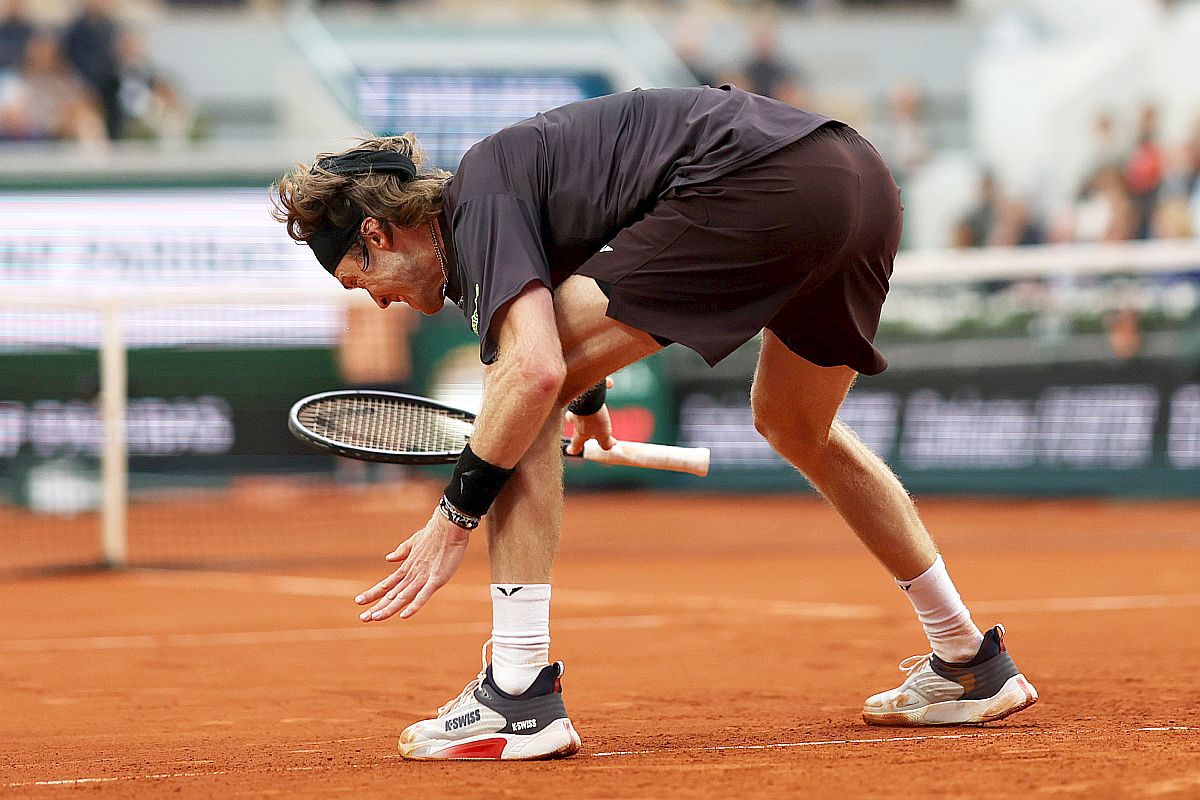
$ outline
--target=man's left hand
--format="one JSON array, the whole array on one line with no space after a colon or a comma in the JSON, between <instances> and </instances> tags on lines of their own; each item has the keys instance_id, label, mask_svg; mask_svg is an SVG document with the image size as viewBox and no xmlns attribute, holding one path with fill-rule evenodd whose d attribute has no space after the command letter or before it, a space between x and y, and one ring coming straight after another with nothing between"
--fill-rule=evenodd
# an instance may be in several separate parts
<instances>
[{"instance_id":1,"label":"man's left hand","mask_svg":"<svg viewBox=\"0 0 1200 800\"><path fill-rule=\"evenodd\" d=\"M579 416L567 410L566 418L573 426L573 432L566 450L567 455L577 455L581 453L588 439L596 439L603 450L610 450L617 444L617 440L613 437L610 415L607 405L603 405L597 413L586 416ZM606 379L606 388L611 389L614 384L611 376Z\"/></svg>"},{"instance_id":2,"label":"man's left hand","mask_svg":"<svg viewBox=\"0 0 1200 800\"><path fill-rule=\"evenodd\" d=\"M367 591L357 596L354 601L360 605L375 604L359 616L363 622L382 621L400 612L401 619L409 618L422 608L432 595L449 581L461 564L469 542L470 532L452 523L440 511L436 511L423 529L414 534L385 557L388 562L399 562L399 567L390 575Z\"/></svg>"}]
</instances>

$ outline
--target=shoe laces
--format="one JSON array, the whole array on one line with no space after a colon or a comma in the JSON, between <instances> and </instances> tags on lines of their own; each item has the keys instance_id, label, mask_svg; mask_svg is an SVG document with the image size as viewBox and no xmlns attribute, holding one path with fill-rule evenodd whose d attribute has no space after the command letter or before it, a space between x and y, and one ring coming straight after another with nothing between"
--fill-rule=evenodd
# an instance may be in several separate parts
<instances>
[{"instance_id":1,"label":"shoe laces","mask_svg":"<svg viewBox=\"0 0 1200 800\"><path fill-rule=\"evenodd\" d=\"M473 697L475 691L485 678L488 665L487 650L493 640L489 638L484 644L481 653L482 668L478 675L466 685L459 695L438 709L436 716L440 717L458 707L463 703Z\"/></svg>"},{"instance_id":2,"label":"shoe laces","mask_svg":"<svg viewBox=\"0 0 1200 800\"><path fill-rule=\"evenodd\" d=\"M932 654L929 653L920 655L914 655L906 658L899 663L898 669L907 675L911 675L920 669L931 660Z\"/></svg>"}]
</instances>

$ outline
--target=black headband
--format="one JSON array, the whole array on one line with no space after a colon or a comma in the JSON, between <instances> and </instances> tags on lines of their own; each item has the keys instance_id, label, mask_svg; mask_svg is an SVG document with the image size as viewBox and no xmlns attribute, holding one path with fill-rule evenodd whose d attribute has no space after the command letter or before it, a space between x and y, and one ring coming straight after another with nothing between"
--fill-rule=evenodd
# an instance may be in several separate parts
<instances>
[{"instance_id":1,"label":"black headband","mask_svg":"<svg viewBox=\"0 0 1200 800\"><path fill-rule=\"evenodd\" d=\"M314 167L339 176L347 177L370 174L397 175L404 184L417 178L416 167L409 157L395 151L358 149L337 155L327 156L318 160ZM355 239L365 216L360 210L356 210L356 218L348 225L340 226L329 222L309 234L306 241L321 265L332 275Z\"/></svg>"}]
</instances>

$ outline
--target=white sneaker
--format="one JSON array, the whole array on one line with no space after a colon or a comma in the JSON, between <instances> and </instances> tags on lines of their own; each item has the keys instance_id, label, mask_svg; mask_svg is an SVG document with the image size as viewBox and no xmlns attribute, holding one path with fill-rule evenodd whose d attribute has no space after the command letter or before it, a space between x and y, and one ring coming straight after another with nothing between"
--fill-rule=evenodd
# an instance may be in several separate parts
<instances>
[{"instance_id":1,"label":"white sneaker","mask_svg":"<svg viewBox=\"0 0 1200 800\"><path fill-rule=\"evenodd\" d=\"M998 720L1031 706L1038 701L1037 691L1016 668L1004 645L1004 628L997 626L986 633L977 655L965 664L954 664L943 661L933 654L911 657L901 662L900 669L908 676L899 687L870 697L863 706L862 717L867 724L882 726L930 726L975 724Z\"/></svg>"},{"instance_id":2,"label":"white sneaker","mask_svg":"<svg viewBox=\"0 0 1200 800\"><path fill-rule=\"evenodd\" d=\"M527 760L566 757L578 751L581 741L568 716L562 699L561 679L564 669L562 662L556 662L545 667L527 690L519 696L508 695L496 687L486 656L487 646L485 642L482 670L455 699L438 709L437 717L415 723L403 731L398 744L402 757L414 760Z\"/></svg>"}]
</instances>

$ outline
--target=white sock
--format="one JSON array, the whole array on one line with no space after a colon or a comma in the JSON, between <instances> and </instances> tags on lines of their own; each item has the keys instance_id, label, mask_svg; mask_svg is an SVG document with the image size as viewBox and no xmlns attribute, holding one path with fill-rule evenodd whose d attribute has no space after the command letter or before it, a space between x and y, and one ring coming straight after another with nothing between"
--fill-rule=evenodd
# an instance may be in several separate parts
<instances>
[{"instance_id":1,"label":"white sock","mask_svg":"<svg viewBox=\"0 0 1200 800\"><path fill-rule=\"evenodd\" d=\"M490 588L493 608L492 651L491 661L493 678L498 688L509 694L517 695L526 691L543 668L549 664L548 658L550 641L549 616L551 589L550 584L492 584Z\"/></svg>"},{"instance_id":2,"label":"white sock","mask_svg":"<svg viewBox=\"0 0 1200 800\"><path fill-rule=\"evenodd\" d=\"M940 659L950 662L967 662L976 655L983 638L981 633L974 623L946 569L940 553L931 567L919 576L909 581L896 580L897 585L905 592L913 606L928 638L933 651Z\"/></svg>"}]
</instances>

